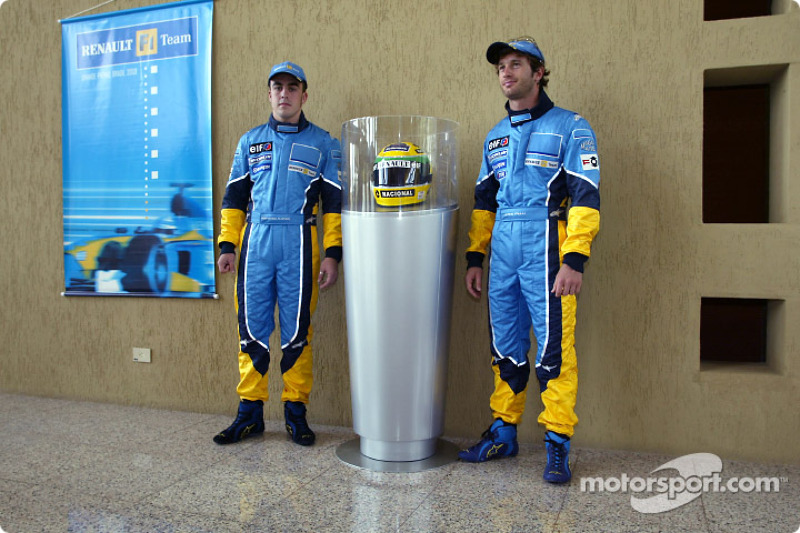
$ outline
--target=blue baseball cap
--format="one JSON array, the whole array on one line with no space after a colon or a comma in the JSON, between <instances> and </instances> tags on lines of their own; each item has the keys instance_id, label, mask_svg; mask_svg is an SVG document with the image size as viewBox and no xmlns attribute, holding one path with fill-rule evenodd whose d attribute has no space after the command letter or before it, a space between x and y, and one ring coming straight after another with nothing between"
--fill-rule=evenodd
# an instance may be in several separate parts
<instances>
[{"instance_id":1,"label":"blue baseball cap","mask_svg":"<svg viewBox=\"0 0 800 533\"><path fill-rule=\"evenodd\" d=\"M536 43L531 39L522 39L506 42L495 42L491 44L487 50L486 55L487 60L493 65L497 65L501 56L510 51L516 51L530 55L538 59L543 63L545 62L543 54Z\"/></svg>"},{"instance_id":2,"label":"blue baseball cap","mask_svg":"<svg viewBox=\"0 0 800 533\"><path fill-rule=\"evenodd\" d=\"M303 69L298 65L292 62L286 61L273 66L268 77L268 83L275 75L282 73L290 74L300 81L307 84L307 80Z\"/></svg>"}]
</instances>

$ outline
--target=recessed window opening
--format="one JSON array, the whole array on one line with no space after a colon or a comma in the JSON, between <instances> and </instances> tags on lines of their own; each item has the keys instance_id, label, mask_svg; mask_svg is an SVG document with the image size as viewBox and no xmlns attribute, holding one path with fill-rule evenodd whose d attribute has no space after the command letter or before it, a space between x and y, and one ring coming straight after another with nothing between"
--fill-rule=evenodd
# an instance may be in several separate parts
<instances>
[{"instance_id":1,"label":"recessed window opening","mask_svg":"<svg viewBox=\"0 0 800 533\"><path fill-rule=\"evenodd\" d=\"M700 361L706 363L767 363L767 353L769 300L763 299L711 298L702 298L701 303L700 346Z\"/></svg>"},{"instance_id":2,"label":"recessed window opening","mask_svg":"<svg viewBox=\"0 0 800 533\"><path fill-rule=\"evenodd\" d=\"M789 64L772 64L704 70L702 172L702 219L704 223L780 223L793 222L792 181L793 172L789 164L791 150L790 119L791 115L790 96L793 92Z\"/></svg>"},{"instance_id":3,"label":"recessed window opening","mask_svg":"<svg viewBox=\"0 0 800 533\"><path fill-rule=\"evenodd\" d=\"M705 0L704 5L704 20L707 21L742 18L771 15L773 12L773 0Z\"/></svg>"},{"instance_id":4,"label":"recessed window opening","mask_svg":"<svg viewBox=\"0 0 800 533\"><path fill-rule=\"evenodd\" d=\"M703 135L703 223L768 223L770 218L770 84L757 84L732 87L708 87L704 88Z\"/></svg>"}]
</instances>

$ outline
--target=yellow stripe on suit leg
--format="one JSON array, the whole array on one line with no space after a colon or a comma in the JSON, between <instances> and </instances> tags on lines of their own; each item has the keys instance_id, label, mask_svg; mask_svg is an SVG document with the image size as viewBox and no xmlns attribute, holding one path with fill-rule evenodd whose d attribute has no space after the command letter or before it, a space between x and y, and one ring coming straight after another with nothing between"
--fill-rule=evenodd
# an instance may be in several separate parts
<instances>
[{"instance_id":1,"label":"yellow stripe on suit leg","mask_svg":"<svg viewBox=\"0 0 800 533\"><path fill-rule=\"evenodd\" d=\"M493 418L499 418L508 423L517 424L521 421L525 406L527 394L527 388L518 394L515 394L508 384L501 379L499 366L493 364L492 367L494 374L494 391L491 396L490 401L490 407L492 411Z\"/></svg>"},{"instance_id":2,"label":"yellow stripe on suit leg","mask_svg":"<svg viewBox=\"0 0 800 533\"><path fill-rule=\"evenodd\" d=\"M561 362L559 376L548 381L546 390L540 395L545 408L537 419L548 430L570 436L574 434L574 426L579 422L574 410L577 395L578 375L576 354L574 344L574 339L576 308L576 299L574 295L570 295L561 297L562 317Z\"/></svg>"}]
</instances>

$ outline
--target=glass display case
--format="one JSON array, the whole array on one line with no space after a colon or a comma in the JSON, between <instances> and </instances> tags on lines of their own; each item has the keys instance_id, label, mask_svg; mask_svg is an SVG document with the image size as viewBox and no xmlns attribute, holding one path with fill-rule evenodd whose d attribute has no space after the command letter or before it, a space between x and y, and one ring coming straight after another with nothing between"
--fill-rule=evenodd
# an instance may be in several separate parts
<instances>
[{"instance_id":1,"label":"glass display case","mask_svg":"<svg viewBox=\"0 0 800 533\"><path fill-rule=\"evenodd\" d=\"M342 223L349 354L354 431L360 436L360 454L373 460L396 462L420 461L437 454L437 439L443 433L454 263L457 229L457 122L433 117L409 116L357 117L342 126L342 172L343 192Z\"/></svg>"}]
</instances>

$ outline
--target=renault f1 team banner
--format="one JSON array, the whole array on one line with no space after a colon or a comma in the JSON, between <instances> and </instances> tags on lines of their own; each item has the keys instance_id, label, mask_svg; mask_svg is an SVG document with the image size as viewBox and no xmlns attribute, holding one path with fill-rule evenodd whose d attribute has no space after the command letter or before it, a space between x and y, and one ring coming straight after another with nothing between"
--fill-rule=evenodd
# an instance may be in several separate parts
<instances>
[{"instance_id":1,"label":"renault f1 team banner","mask_svg":"<svg viewBox=\"0 0 800 533\"><path fill-rule=\"evenodd\" d=\"M215 297L215 268L213 238L211 144L211 45L213 4L212 0L180 2L62 21L63 200L65 281L67 295L125 295L183 297Z\"/></svg>"}]
</instances>

